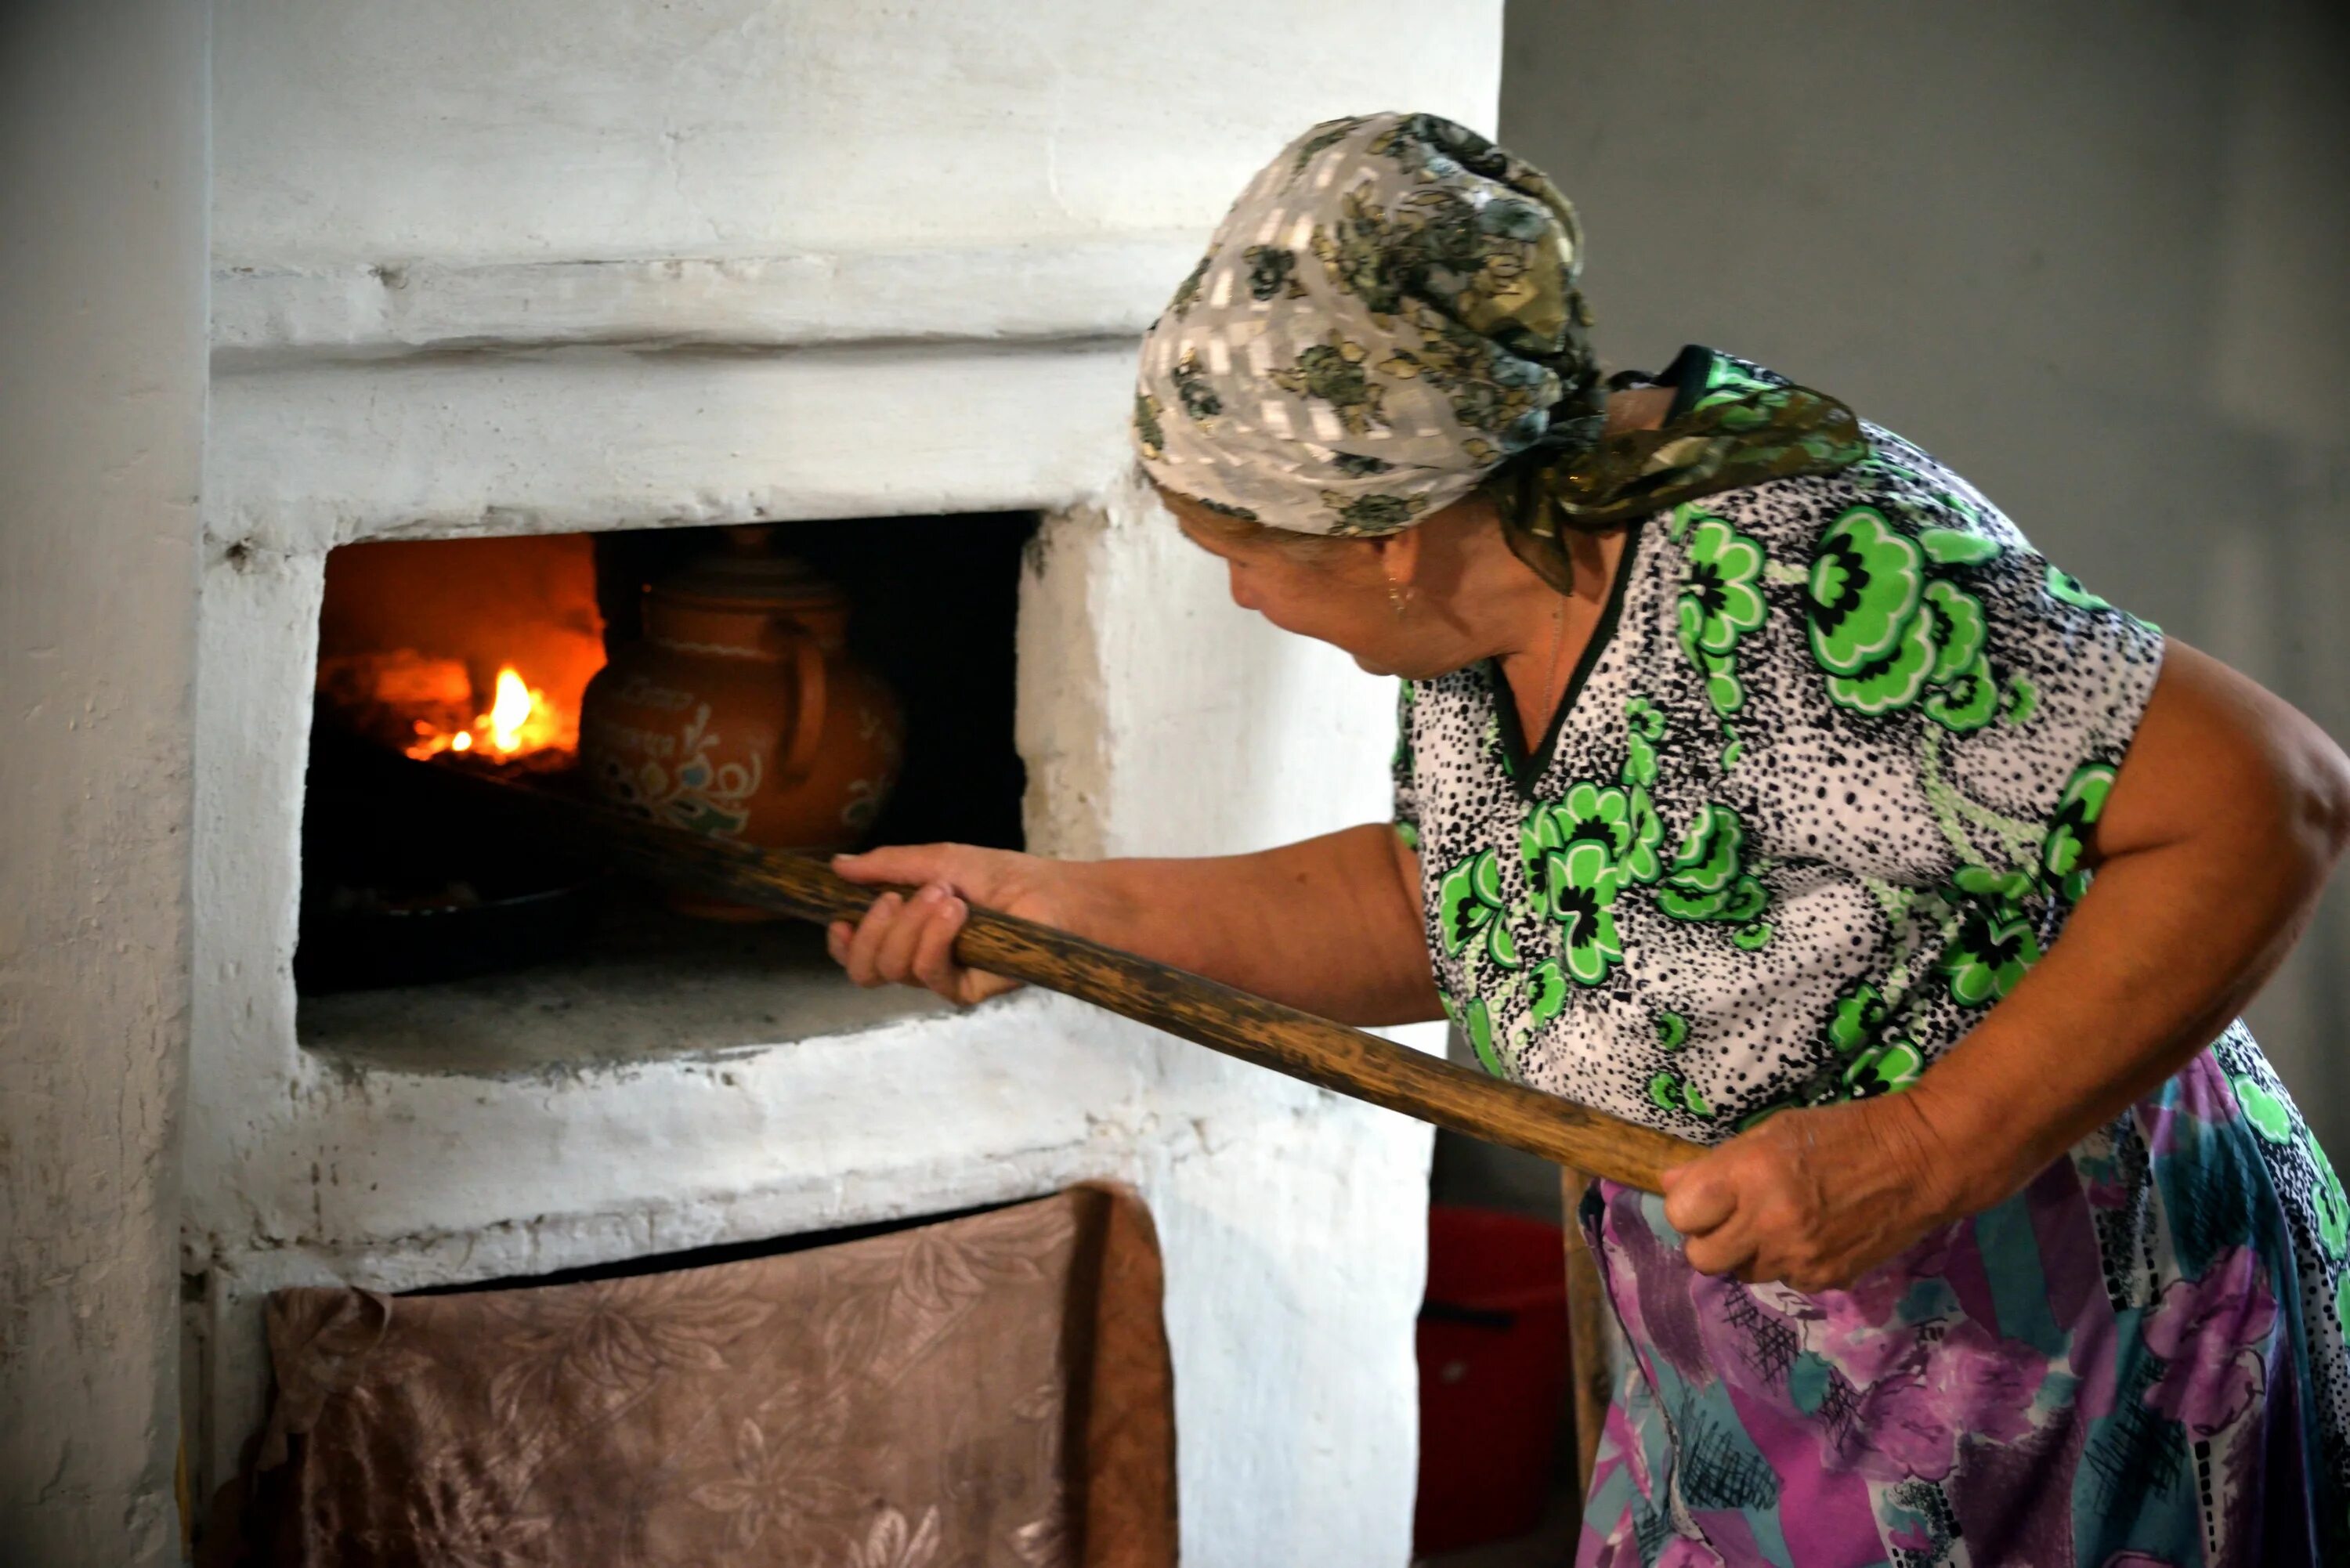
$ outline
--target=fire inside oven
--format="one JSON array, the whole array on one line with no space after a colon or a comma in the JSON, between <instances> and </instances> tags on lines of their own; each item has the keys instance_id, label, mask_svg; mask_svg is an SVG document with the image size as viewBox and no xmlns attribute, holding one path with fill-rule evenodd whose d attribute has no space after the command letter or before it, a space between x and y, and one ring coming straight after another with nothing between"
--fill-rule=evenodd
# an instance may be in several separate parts
<instances>
[{"instance_id":1,"label":"fire inside oven","mask_svg":"<svg viewBox=\"0 0 2350 1568\"><path fill-rule=\"evenodd\" d=\"M582 1002L633 967L668 979L816 971L817 935L723 903L639 887L523 842L422 771L461 769L588 796L672 826L772 847L824 850L941 839L1019 848L1024 773L1013 742L1014 619L1030 514L983 515L377 543L341 547L328 558L304 830L301 926L295 966L306 1044L380 1030L404 995L462 1025L467 1004L494 1004L507 978L544 992L575 975Z\"/></svg>"}]
</instances>

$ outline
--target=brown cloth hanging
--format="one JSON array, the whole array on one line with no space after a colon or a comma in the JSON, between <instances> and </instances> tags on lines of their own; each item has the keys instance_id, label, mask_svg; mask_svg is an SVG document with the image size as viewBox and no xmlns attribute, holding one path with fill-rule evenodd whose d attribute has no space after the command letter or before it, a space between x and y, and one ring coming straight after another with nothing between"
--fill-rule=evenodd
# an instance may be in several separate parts
<instances>
[{"instance_id":1,"label":"brown cloth hanging","mask_svg":"<svg viewBox=\"0 0 2350 1568\"><path fill-rule=\"evenodd\" d=\"M252 1561L319 1568L421 1563L724 1568L809 1563L858 1568L1171 1568L1177 1555L1172 1376L1161 1315L1161 1265L1149 1212L1129 1189L1100 1184L966 1218L779 1256L588 1282L402 1298L348 1289L283 1290L267 1308L277 1394L245 1522Z\"/></svg>"}]
</instances>

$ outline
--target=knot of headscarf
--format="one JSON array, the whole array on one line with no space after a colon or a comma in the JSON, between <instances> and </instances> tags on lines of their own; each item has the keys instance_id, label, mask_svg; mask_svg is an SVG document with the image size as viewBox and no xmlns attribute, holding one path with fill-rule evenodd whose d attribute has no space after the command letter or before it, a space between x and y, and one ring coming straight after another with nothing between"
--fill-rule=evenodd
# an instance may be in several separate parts
<instances>
[{"instance_id":1,"label":"knot of headscarf","mask_svg":"<svg viewBox=\"0 0 2350 1568\"><path fill-rule=\"evenodd\" d=\"M1391 113L1326 121L1290 144L1244 190L1144 341L1132 425L1142 464L1158 483L1210 509L1275 528L1322 535L1378 535L1405 527L1484 485L1501 501L1513 549L1562 590L1570 582L1565 532L1612 525L1691 496L1783 474L1841 467L1866 452L1849 410L1817 394L1754 378L1751 387L1722 386L1657 431L1605 432L1607 390L1586 334L1592 318L1577 288L1583 241L1573 207L1544 174L1468 129L1432 115Z\"/></svg>"},{"instance_id":2,"label":"knot of headscarf","mask_svg":"<svg viewBox=\"0 0 2350 1568\"><path fill-rule=\"evenodd\" d=\"M1657 428L1605 431L1595 441L1542 441L1484 477L1482 487L1497 502L1513 550L1562 593L1573 584L1567 534L1607 528L1700 497L1778 478L1837 472L1866 457L1870 450L1856 417L1846 404L1725 354L1690 345L1659 379L1676 389L1672 413ZM1618 384L1645 379L1622 376Z\"/></svg>"}]
</instances>

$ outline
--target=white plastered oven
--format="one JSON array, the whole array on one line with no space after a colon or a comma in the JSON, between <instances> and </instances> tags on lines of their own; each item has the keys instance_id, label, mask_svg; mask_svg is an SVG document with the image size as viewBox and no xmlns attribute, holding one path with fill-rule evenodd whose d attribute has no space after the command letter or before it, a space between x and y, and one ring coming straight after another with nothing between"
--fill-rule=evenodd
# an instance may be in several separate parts
<instances>
[{"instance_id":1,"label":"white plastered oven","mask_svg":"<svg viewBox=\"0 0 2350 1568\"><path fill-rule=\"evenodd\" d=\"M516 1016L514 1061L394 1064L303 1045L292 983L305 764L326 553L356 541L1029 509L1041 515L1019 588L1016 722L1030 847L1076 857L1250 849L1385 814L1392 689L1234 610L1217 566L1185 545L1131 476L1124 431L1133 339L1191 264L1231 192L1297 129L1338 111L1410 105L1490 125L1498 73L1499 3L949 4L361 5L356 0L219 0L214 41L213 361L200 624L195 1021L185 1159L189 1428L200 1486L220 1481L263 1410L259 1302L280 1284L342 1281L391 1290L541 1272L1009 1199L1102 1175L1134 1181L1152 1203L1167 1253L1187 1555L1192 1563L1400 1562L1408 1551L1415 1427L1410 1326L1421 1283L1428 1131L1041 993L957 1014L911 1000L850 1017L815 992L779 992L774 1038L709 1051L667 1049L656 1009L639 1009L587 1061L566 1056L562 1012Z\"/></svg>"}]
</instances>

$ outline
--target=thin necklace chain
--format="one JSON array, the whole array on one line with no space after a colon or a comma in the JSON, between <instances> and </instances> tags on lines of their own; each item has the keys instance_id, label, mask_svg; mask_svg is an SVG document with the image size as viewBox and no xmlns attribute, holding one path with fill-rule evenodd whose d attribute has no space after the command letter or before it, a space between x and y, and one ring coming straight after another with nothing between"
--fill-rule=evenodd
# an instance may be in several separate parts
<instances>
[{"instance_id":1,"label":"thin necklace chain","mask_svg":"<svg viewBox=\"0 0 2350 1568\"><path fill-rule=\"evenodd\" d=\"M1561 596L1555 604L1552 639L1545 681L1543 711L1545 730L1549 721L1556 718L1556 705L1563 696L1560 687L1560 660L1563 649L1563 636L1565 597Z\"/></svg>"}]
</instances>

